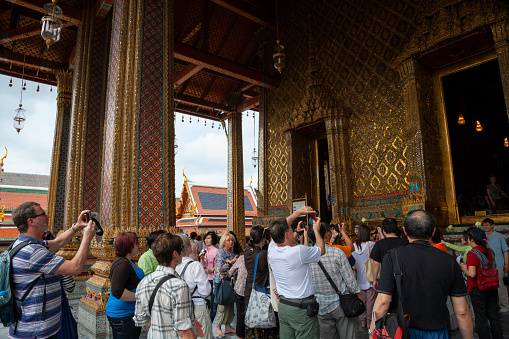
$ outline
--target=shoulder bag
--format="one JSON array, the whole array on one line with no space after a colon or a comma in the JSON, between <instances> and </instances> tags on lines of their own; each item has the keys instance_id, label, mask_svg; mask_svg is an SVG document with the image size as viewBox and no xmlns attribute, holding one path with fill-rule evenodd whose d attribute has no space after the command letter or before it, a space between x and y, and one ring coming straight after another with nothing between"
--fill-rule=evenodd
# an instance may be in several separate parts
<instances>
[{"instance_id":1,"label":"shoulder bag","mask_svg":"<svg viewBox=\"0 0 509 339\"><path fill-rule=\"evenodd\" d=\"M499 287L498 270L495 268L493 268L493 260L491 264L488 258L482 253L476 249L470 250L477 256L481 263L481 267L477 273L476 277L477 287L482 291L497 290ZM494 258L494 253L492 252L490 257ZM492 251L491 249L488 250Z\"/></svg>"},{"instance_id":2,"label":"shoulder bag","mask_svg":"<svg viewBox=\"0 0 509 339\"><path fill-rule=\"evenodd\" d=\"M370 246L369 241L365 244L367 244L368 258L364 263L365 268L365 272L367 279L369 283L373 283L374 280L372 267L373 261L374 260L370 258ZM379 279L380 275L380 269L378 273L377 279Z\"/></svg>"},{"instance_id":3,"label":"shoulder bag","mask_svg":"<svg viewBox=\"0 0 509 339\"><path fill-rule=\"evenodd\" d=\"M250 328L258 328L263 329L277 327L274 311L271 304L270 289L266 287L260 287L255 284L258 262L260 252L257 252L255 262L253 278L252 289L248 305L245 316L245 325Z\"/></svg>"},{"instance_id":4,"label":"shoulder bag","mask_svg":"<svg viewBox=\"0 0 509 339\"><path fill-rule=\"evenodd\" d=\"M374 339L380 338L381 339L409 339L409 333L408 329L409 325L410 317L404 313L402 303L402 294L401 283L403 274L401 269L396 248L387 252L391 254L393 269L398 295L398 312L387 314L380 319L376 320L373 313L373 319L375 322L375 328L373 336Z\"/></svg>"},{"instance_id":5,"label":"shoulder bag","mask_svg":"<svg viewBox=\"0 0 509 339\"><path fill-rule=\"evenodd\" d=\"M365 312L366 308L362 300L358 298L357 294L343 294L341 293L329 274L326 270L321 261L318 261L318 264L324 273L327 279L334 289L339 296L340 301L340 305L344 313L347 318L357 317Z\"/></svg>"},{"instance_id":6,"label":"shoulder bag","mask_svg":"<svg viewBox=\"0 0 509 339\"><path fill-rule=\"evenodd\" d=\"M229 305L235 303L235 294L233 286L231 279L224 274L222 279L215 283L214 303L218 305ZM221 274L218 267L216 262L216 268L217 272Z\"/></svg>"}]
</instances>

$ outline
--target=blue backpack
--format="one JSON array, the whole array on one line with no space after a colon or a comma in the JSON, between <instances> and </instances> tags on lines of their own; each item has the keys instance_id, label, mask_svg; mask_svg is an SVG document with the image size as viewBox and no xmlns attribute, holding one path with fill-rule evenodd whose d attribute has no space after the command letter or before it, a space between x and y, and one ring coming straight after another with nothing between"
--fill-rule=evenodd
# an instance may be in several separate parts
<instances>
[{"instance_id":1,"label":"blue backpack","mask_svg":"<svg viewBox=\"0 0 509 339\"><path fill-rule=\"evenodd\" d=\"M0 254L0 320L5 327L9 326L16 323L21 315L21 305L42 275L39 277L31 284L26 292L19 301L15 297L12 270L12 258L24 247L31 244L38 244L38 242L25 241L20 243L15 247L13 249L14 241L7 250Z\"/></svg>"}]
</instances>

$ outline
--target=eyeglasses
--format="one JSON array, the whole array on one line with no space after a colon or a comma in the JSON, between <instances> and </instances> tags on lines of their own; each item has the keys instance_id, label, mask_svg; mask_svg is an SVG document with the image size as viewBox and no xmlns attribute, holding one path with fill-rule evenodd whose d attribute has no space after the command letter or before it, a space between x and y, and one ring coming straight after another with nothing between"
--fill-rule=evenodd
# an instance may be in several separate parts
<instances>
[{"instance_id":1,"label":"eyeglasses","mask_svg":"<svg viewBox=\"0 0 509 339\"><path fill-rule=\"evenodd\" d=\"M40 216L45 216L46 214L46 212L44 211L40 214L38 214L29 218L30 220L30 218L34 219Z\"/></svg>"}]
</instances>

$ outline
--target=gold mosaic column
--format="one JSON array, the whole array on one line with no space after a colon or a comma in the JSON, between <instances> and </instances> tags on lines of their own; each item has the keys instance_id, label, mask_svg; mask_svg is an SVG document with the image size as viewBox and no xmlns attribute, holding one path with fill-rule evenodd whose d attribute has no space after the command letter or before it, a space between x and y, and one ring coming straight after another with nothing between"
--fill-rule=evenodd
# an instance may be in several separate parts
<instances>
[{"instance_id":1,"label":"gold mosaic column","mask_svg":"<svg viewBox=\"0 0 509 339\"><path fill-rule=\"evenodd\" d=\"M491 27L495 44L500 72L506 106L506 111L509 120L509 43L508 45L509 37L509 25L507 21L503 21L491 26Z\"/></svg>"},{"instance_id":2,"label":"gold mosaic column","mask_svg":"<svg viewBox=\"0 0 509 339\"><path fill-rule=\"evenodd\" d=\"M423 150L423 143L421 131L421 111L419 103L419 85L416 78L416 71L419 66L418 61L412 59L408 59L400 66L399 71L402 80L404 107L405 111L405 128L408 146L407 153L407 157L408 161L407 166L409 173L409 197L403 203L403 213L405 214L412 209L425 208L425 174Z\"/></svg>"},{"instance_id":3,"label":"gold mosaic column","mask_svg":"<svg viewBox=\"0 0 509 339\"><path fill-rule=\"evenodd\" d=\"M57 101L57 113L54 138L52 159L47 213L50 215L49 222L50 231L54 234L63 229L64 215L65 206L64 202L65 194L65 182L67 166L67 162L69 135L69 126L71 110L72 82L73 76L72 72L58 70L54 73L57 79L57 88L58 92Z\"/></svg>"},{"instance_id":4,"label":"gold mosaic column","mask_svg":"<svg viewBox=\"0 0 509 339\"><path fill-rule=\"evenodd\" d=\"M233 231L236 235L242 247L245 247L245 217L244 194L243 150L242 147L242 113L237 113L236 106L232 106L232 110L228 114L228 204L227 208L228 218L228 230Z\"/></svg>"},{"instance_id":5,"label":"gold mosaic column","mask_svg":"<svg viewBox=\"0 0 509 339\"><path fill-rule=\"evenodd\" d=\"M85 153L88 104L91 58L90 59L91 47L91 40L93 37L93 28L94 18L93 4L90 0L84 3L83 12L83 19L78 29L78 33L76 53L76 70L74 74L73 85L73 97L69 146L66 189L65 195L66 211L64 221L64 225L70 225L83 208L83 176L85 165Z\"/></svg>"},{"instance_id":6,"label":"gold mosaic column","mask_svg":"<svg viewBox=\"0 0 509 339\"><path fill-rule=\"evenodd\" d=\"M333 215L331 223L335 223L344 222L349 223L350 219L350 210L353 200L349 147L349 121L351 114L347 109L343 108L325 119L328 146L330 178L332 213Z\"/></svg>"}]
</instances>

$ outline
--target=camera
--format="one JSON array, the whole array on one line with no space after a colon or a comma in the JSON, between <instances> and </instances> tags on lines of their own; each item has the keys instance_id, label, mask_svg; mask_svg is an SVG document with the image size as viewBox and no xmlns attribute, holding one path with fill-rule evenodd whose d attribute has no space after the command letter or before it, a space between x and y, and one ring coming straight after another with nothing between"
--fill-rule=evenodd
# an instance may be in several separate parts
<instances>
[{"instance_id":1,"label":"camera","mask_svg":"<svg viewBox=\"0 0 509 339\"><path fill-rule=\"evenodd\" d=\"M202 250L199 254L198 256L201 257L205 255L206 253L206 249L202 249Z\"/></svg>"},{"instance_id":2,"label":"camera","mask_svg":"<svg viewBox=\"0 0 509 339\"><path fill-rule=\"evenodd\" d=\"M85 213L86 217L86 221L87 223L91 220L97 225L96 235L101 236L104 234L103 230L100 224L97 219L98 219L98 214L99 213L90 211Z\"/></svg>"}]
</instances>

